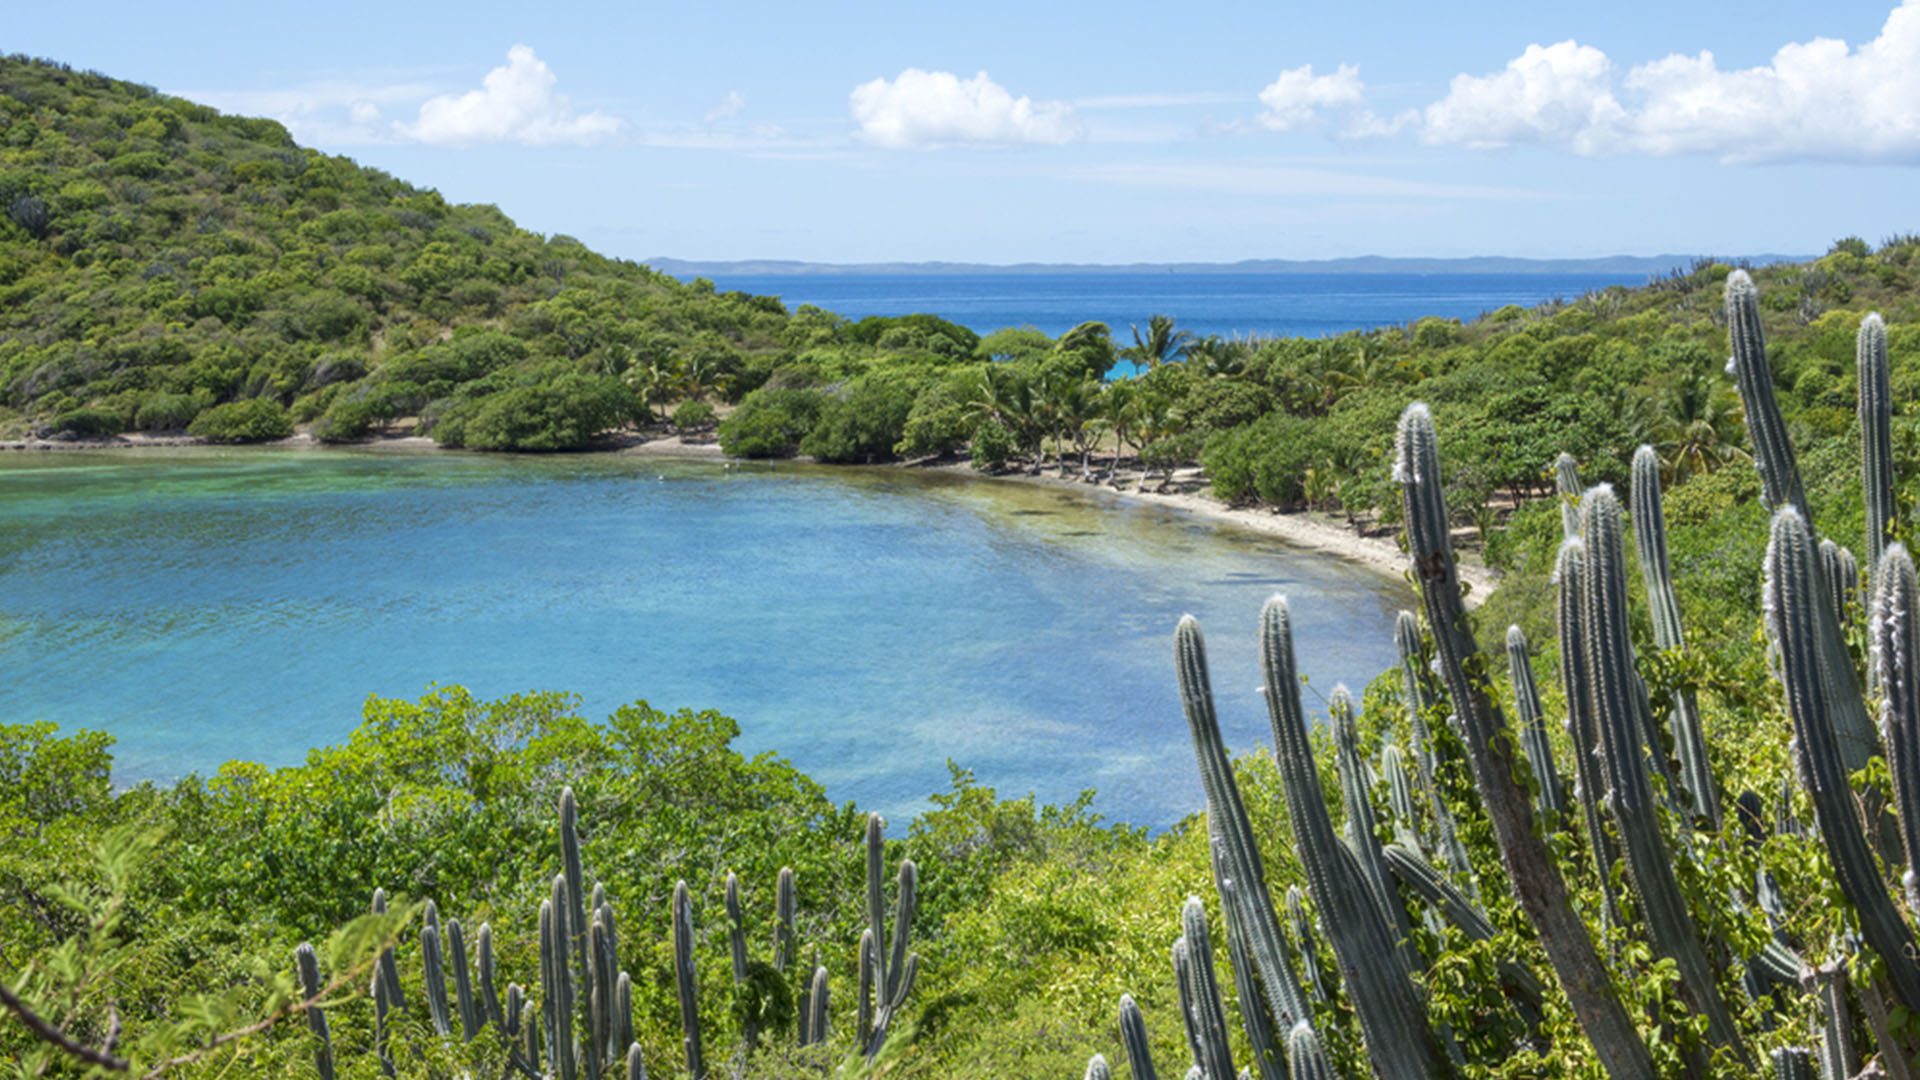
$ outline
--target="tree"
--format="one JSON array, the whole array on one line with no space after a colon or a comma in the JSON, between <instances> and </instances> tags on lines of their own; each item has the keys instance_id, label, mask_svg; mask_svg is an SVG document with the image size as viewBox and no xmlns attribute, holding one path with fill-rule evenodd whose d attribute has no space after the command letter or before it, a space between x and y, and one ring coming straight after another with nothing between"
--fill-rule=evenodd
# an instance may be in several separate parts
<instances>
[{"instance_id":1,"label":"tree","mask_svg":"<svg viewBox=\"0 0 1920 1080\"><path fill-rule=\"evenodd\" d=\"M1147 334L1143 337L1137 325L1130 327L1134 344L1120 351L1120 357L1148 370L1156 369L1165 363L1170 363L1182 359L1195 337L1190 331L1176 330L1174 320L1169 316L1156 314L1149 317Z\"/></svg>"}]
</instances>

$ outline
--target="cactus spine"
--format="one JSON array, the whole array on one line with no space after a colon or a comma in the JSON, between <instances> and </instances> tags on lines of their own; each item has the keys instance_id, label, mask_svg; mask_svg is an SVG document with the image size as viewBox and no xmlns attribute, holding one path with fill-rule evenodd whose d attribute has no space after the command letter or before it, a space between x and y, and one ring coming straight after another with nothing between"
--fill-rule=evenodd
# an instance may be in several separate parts
<instances>
[{"instance_id":1,"label":"cactus spine","mask_svg":"<svg viewBox=\"0 0 1920 1080\"><path fill-rule=\"evenodd\" d=\"M1582 502L1582 538L1587 561L1579 603L1588 667L1590 706L1599 728L1609 804L1618 825L1629 880L1641 900L1650 937L1658 953L1674 960L1692 1007L1707 1018L1710 1037L1744 1059L1746 1049L1714 981L1714 971L1673 872L1673 864L1661 830L1648 764L1662 753L1658 745L1643 746L1646 712L1643 686L1635 673L1628 631L1623 536L1619 504L1609 486L1591 488Z\"/></svg>"},{"instance_id":2,"label":"cactus spine","mask_svg":"<svg viewBox=\"0 0 1920 1080\"><path fill-rule=\"evenodd\" d=\"M1310 1023L1303 1020L1294 1026L1288 1037L1290 1075L1288 1080L1337 1080L1337 1075L1320 1039Z\"/></svg>"},{"instance_id":3,"label":"cactus spine","mask_svg":"<svg viewBox=\"0 0 1920 1080\"><path fill-rule=\"evenodd\" d=\"M1536 808L1543 817L1551 821L1563 819L1566 813L1565 799L1552 755L1539 696L1528 655L1528 644L1524 634L1516 624L1508 627L1506 642L1510 676L1514 690L1522 743L1537 785Z\"/></svg>"},{"instance_id":4,"label":"cactus spine","mask_svg":"<svg viewBox=\"0 0 1920 1080\"><path fill-rule=\"evenodd\" d=\"M1123 993L1118 1006L1119 1026L1128 1064L1133 1080L1157 1080L1157 1074L1152 1061L1149 1041L1141 1012L1131 995Z\"/></svg>"},{"instance_id":5,"label":"cactus spine","mask_svg":"<svg viewBox=\"0 0 1920 1080\"><path fill-rule=\"evenodd\" d=\"M1909 1008L1920 1008L1920 969L1913 935L1885 889L1857 813L1835 724L1834 674L1825 664L1822 623L1831 612L1812 534L1802 515L1788 506L1774 515L1766 559L1766 609L1780 653L1779 672L1795 733L1795 756L1802 783L1814 802L1818 826L1843 891L1856 910L1863 938L1883 958L1895 995ZM1915 674L1913 653L1896 650L1893 656L1881 656L1883 682L1890 688L1911 684Z\"/></svg>"},{"instance_id":6,"label":"cactus spine","mask_svg":"<svg viewBox=\"0 0 1920 1080\"><path fill-rule=\"evenodd\" d=\"M1792 1047L1782 1047L1772 1051L1772 1061L1775 1080L1817 1080L1810 1052L1804 1048Z\"/></svg>"},{"instance_id":7,"label":"cactus spine","mask_svg":"<svg viewBox=\"0 0 1920 1080\"><path fill-rule=\"evenodd\" d=\"M1632 462L1632 516L1642 575L1651 611L1655 644L1663 651L1684 648L1684 633L1672 581L1665 526L1658 456L1649 445L1638 448ZM1672 694L1672 737L1681 767L1677 779L1688 796L1693 816L1704 821L1711 832L1719 830L1720 812L1707 757L1703 729L1695 695L1691 689L1679 689Z\"/></svg>"},{"instance_id":8,"label":"cactus spine","mask_svg":"<svg viewBox=\"0 0 1920 1080\"><path fill-rule=\"evenodd\" d=\"M309 1028L315 1039L314 1055L316 1070L322 1080L334 1080L334 1063L329 1028L324 1010L318 1003L322 990L317 956L311 945L304 942L296 948L296 965L303 998L307 1004L305 1010Z\"/></svg>"},{"instance_id":9,"label":"cactus spine","mask_svg":"<svg viewBox=\"0 0 1920 1080\"><path fill-rule=\"evenodd\" d=\"M1406 951L1350 849L1337 839L1327 810L1299 696L1289 611L1284 598L1274 597L1262 612L1261 650L1264 685L1274 736L1274 745L1297 846L1316 908L1320 911L1361 1023L1376 1070L1387 1080L1443 1074L1447 1069L1412 977Z\"/></svg>"},{"instance_id":10,"label":"cactus spine","mask_svg":"<svg viewBox=\"0 0 1920 1080\"><path fill-rule=\"evenodd\" d=\"M1591 686L1591 664L1582 630L1584 624L1580 611L1587 567L1585 546L1577 537L1563 543L1557 557L1554 580L1557 584L1557 621L1561 652L1561 670L1568 714L1567 727L1574 748L1576 796L1581 805L1587 838L1602 894L1601 921L1602 927L1619 924L1619 906L1612 884L1611 868L1618 855L1612 836L1605 830L1601 806L1606 786L1600 763L1600 735L1587 689Z\"/></svg>"},{"instance_id":11,"label":"cactus spine","mask_svg":"<svg viewBox=\"0 0 1920 1080\"><path fill-rule=\"evenodd\" d=\"M706 1075L702 1050L695 968L693 960L693 920L690 894L685 880L676 882L672 900L672 927L675 979L683 1026L685 1059L689 1075L696 1080L702 1080Z\"/></svg>"},{"instance_id":12,"label":"cactus spine","mask_svg":"<svg viewBox=\"0 0 1920 1080\"><path fill-rule=\"evenodd\" d=\"M1871 313L1862 320L1857 337L1858 412L1861 430L1866 529L1864 554L1867 579L1873 580L1890 539L1895 518L1890 433L1892 401L1886 327L1879 313Z\"/></svg>"},{"instance_id":13,"label":"cactus spine","mask_svg":"<svg viewBox=\"0 0 1920 1080\"><path fill-rule=\"evenodd\" d=\"M1906 866L1903 883L1909 909L1920 913L1920 686L1915 680L1916 665L1920 665L1920 587L1911 558L1903 546L1896 543L1884 551L1874 585L1870 627L1876 682L1882 693L1881 720Z\"/></svg>"},{"instance_id":14,"label":"cactus spine","mask_svg":"<svg viewBox=\"0 0 1920 1080\"><path fill-rule=\"evenodd\" d=\"M1484 663L1472 634L1460 592L1441 477L1437 435L1427 406L1416 403L1403 412L1397 434L1394 475L1401 488L1408 546L1446 687L1456 712L1471 768L1517 899L1537 932L1573 1009L1607 1071L1613 1078L1654 1076L1651 1054L1619 1002L1585 925L1574 912L1561 875L1534 823L1528 796L1515 782L1505 721L1487 686Z\"/></svg>"},{"instance_id":15,"label":"cactus spine","mask_svg":"<svg viewBox=\"0 0 1920 1080\"><path fill-rule=\"evenodd\" d=\"M1406 769L1404 756L1396 745L1390 743L1382 749L1381 771L1387 779L1389 790L1389 804L1396 841L1418 850L1425 850L1419 835L1413 792L1413 783Z\"/></svg>"},{"instance_id":16,"label":"cactus spine","mask_svg":"<svg viewBox=\"0 0 1920 1080\"><path fill-rule=\"evenodd\" d=\"M918 964L918 956L910 951L911 928L917 908L916 891L917 871L912 859L902 859L896 881L896 907L891 939L884 922L884 823L877 813L868 815L866 843L867 897L873 971L871 983L872 1030L867 1037L866 1056L870 1063L882 1049L890 1026L910 994ZM863 986L862 1007L869 998Z\"/></svg>"},{"instance_id":17,"label":"cactus spine","mask_svg":"<svg viewBox=\"0 0 1920 1080\"><path fill-rule=\"evenodd\" d=\"M1220 733L1211 690L1203 635L1197 622L1189 615L1180 620L1175 636L1176 669L1183 710L1192 736L1206 798L1209 823L1219 841L1225 878L1235 884L1247 939L1257 963L1269 1013L1275 1025L1283 1028L1309 1016L1307 1003L1293 972L1292 963L1266 883L1264 864ZM1252 1004L1242 1001L1243 1011Z\"/></svg>"}]
</instances>

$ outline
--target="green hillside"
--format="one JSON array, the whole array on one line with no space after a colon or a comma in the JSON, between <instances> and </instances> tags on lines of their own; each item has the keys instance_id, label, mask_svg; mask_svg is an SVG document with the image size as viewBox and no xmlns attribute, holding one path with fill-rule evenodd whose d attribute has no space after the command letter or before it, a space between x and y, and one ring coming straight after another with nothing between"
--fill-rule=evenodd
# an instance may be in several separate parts
<instances>
[{"instance_id":1,"label":"green hillside","mask_svg":"<svg viewBox=\"0 0 1920 1080\"><path fill-rule=\"evenodd\" d=\"M316 421L335 437L352 437L392 419L430 414L464 423L475 446L569 445L631 416L639 376L686 367L695 356L712 381L747 371L780 351L787 315L777 301L686 285L639 265L598 255L569 237L530 234L492 206L460 205L350 160L298 146L275 121L232 116L137 85L20 57L0 59L0 397L8 428L83 435L184 429L210 408L258 399L267 424ZM559 418L527 427L542 412Z\"/></svg>"}]
</instances>

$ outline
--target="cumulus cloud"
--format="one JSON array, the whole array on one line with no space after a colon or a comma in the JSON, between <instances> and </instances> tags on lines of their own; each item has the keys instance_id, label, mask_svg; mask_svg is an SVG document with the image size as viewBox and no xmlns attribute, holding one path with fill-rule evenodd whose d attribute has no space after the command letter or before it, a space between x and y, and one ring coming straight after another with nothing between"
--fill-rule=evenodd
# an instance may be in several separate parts
<instances>
[{"instance_id":1,"label":"cumulus cloud","mask_svg":"<svg viewBox=\"0 0 1920 1080\"><path fill-rule=\"evenodd\" d=\"M1259 100L1263 108L1257 119L1264 128L1279 132L1294 131L1313 124L1329 111L1350 111L1359 109L1365 104L1365 89L1356 66L1342 64L1332 73L1316 75L1311 64L1281 72L1275 80L1260 91Z\"/></svg>"},{"instance_id":2,"label":"cumulus cloud","mask_svg":"<svg viewBox=\"0 0 1920 1080\"><path fill-rule=\"evenodd\" d=\"M406 137L426 143L446 145L510 142L532 145L587 144L610 138L621 129L620 119L598 111L576 112L568 98L556 91L557 77L529 46L516 44L508 52L507 63L488 71L479 90L433 97L421 104L416 121L398 126Z\"/></svg>"},{"instance_id":3,"label":"cumulus cloud","mask_svg":"<svg viewBox=\"0 0 1920 1080\"><path fill-rule=\"evenodd\" d=\"M957 144L1060 144L1082 137L1083 128L1071 105L1060 101L1035 102L1025 96L1016 97L982 71L967 80L948 72L908 68L893 80L878 78L853 88L849 104L861 139L875 145L890 148L910 148Z\"/></svg>"},{"instance_id":4,"label":"cumulus cloud","mask_svg":"<svg viewBox=\"0 0 1920 1080\"><path fill-rule=\"evenodd\" d=\"M1422 114L1422 136L1427 142L1489 148L1535 143L1562 146L1583 154L1704 154L1739 161L1798 160L1920 161L1920 0L1908 0L1891 12L1877 37L1856 47L1831 37L1784 45L1765 66L1722 70L1712 53L1676 54L1641 64L1616 77L1610 58L1597 49L1568 41L1549 46L1531 45L1502 71L1483 76L1457 75L1445 96Z\"/></svg>"}]
</instances>

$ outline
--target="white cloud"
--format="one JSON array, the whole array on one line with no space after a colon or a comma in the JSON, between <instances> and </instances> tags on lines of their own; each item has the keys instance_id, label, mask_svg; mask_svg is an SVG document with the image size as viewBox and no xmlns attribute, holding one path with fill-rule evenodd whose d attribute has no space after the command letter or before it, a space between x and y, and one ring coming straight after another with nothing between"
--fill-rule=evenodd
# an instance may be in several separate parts
<instances>
[{"instance_id":1,"label":"white cloud","mask_svg":"<svg viewBox=\"0 0 1920 1080\"><path fill-rule=\"evenodd\" d=\"M1526 143L1566 143L1583 152L1592 152L1622 120L1622 109L1611 92L1611 62L1602 51L1570 40L1547 46L1531 45L1500 72L1484 76L1456 75L1445 98L1426 107L1422 137L1426 142L1459 144L1475 148L1494 148Z\"/></svg>"},{"instance_id":2,"label":"white cloud","mask_svg":"<svg viewBox=\"0 0 1920 1080\"><path fill-rule=\"evenodd\" d=\"M982 71L970 79L962 79L951 72L906 69L894 80L878 78L853 88L849 104L860 138L875 145L896 149L956 144L1059 144L1082 137L1083 127L1071 106L1061 101L1035 102L1025 96L1015 97Z\"/></svg>"},{"instance_id":3,"label":"white cloud","mask_svg":"<svg viewBox=\"0 0 1920 1080\"><path fill-rule=\"evenodd\" d=\"M567 97L555 91L557 77L529 46L516 44L509 50L507 64L488 71L480 88L463 94L435 96L421 104L416 121L398 126L403 135L421 142L445 145L465 145L494 142L515 142L532 145L589 144L615 135L622 125L618 118L598 111L576 113Z\"/></svg>"},{"instance_id":4,"label":"white cloud","mask_svg":"<svg viewBox=\"0 0 1920 1080\"><path fill-rule=\"evenodd\" d=\"M1636 66L1616 80L1609 59L1601 51L1569 41L1546 47L1532 45L1499 73L1454 78L1447 96L1424 110L1422 136L1426 141L1486 148L1535 143L1563 146L1583 154L1640 153L1659 155L1704 154L1737 161L1805 159L1920 162L1920 0L1907 0L1890 13L1877 37L1856 47L1831 37L1784 45L1764 66L1723 71L1711 53L1674 54Z\"/></svg>"},{"instance_id":5,"label":"white cloud","mask_svg":"<svg viewBox=\"0 0 1920 1080\"><path fill-rule=\"evenodd\" d=\"M707 124L713 124L730 118L743 111L746 106L746 99L739 90L731 90L722 100L704 114L704 119Z\"/></svg>"},{"instance_id":6,"label":"white cloud","mask_svg":"<svg viewBox=\"0 0 1920 1080\"><path fill-rule=\"evenodd\" d=\"M1256 119L1264 128L1279 132L1295 131L1315 123L1327 112L1360 110L1365 104L1365 89L1356 66L1341 64L1332 74L1316 75L1311 64L1281 72L1274 81L1261 90L1258 96L1263 110Z\"/></svg>"},{"instance_id":7,"label":"white cloud","mask_svg":"<svg viewBox=\"0 0 1920 1080\"><path fill-rule=\"evenodd\" d=\"M280 121L300 143L322 147L391 143L400 138L391 125L382 121L382 107L407 105L429 95L433 88L425 83L331 80L278 90L223 90L189 89L176 91L180 96L209 104L229 114L267 117Z\"/></svg>"}]
</instances>

